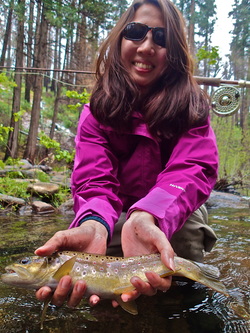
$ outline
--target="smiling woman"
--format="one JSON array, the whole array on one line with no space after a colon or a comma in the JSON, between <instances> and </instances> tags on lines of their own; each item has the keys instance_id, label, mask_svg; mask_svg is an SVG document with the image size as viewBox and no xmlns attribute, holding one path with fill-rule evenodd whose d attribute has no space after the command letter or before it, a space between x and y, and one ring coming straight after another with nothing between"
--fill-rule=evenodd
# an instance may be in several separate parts
<instances>
[{"instance_id":1,"label":"smiling woman","mask_svg":"<svg viewBox=\"0 0 250 333\"><path fill-rule=\"evenodd\" d=\"M160 252L161 261L169 270L175 271L174 253L184 258L202 262L205 252L211 250L217 238L207 223L207 212L203 204L208 197L216 181L218 162L217 148L214 134L209 122L209 102L193 77L193 65L186 38L183 17L170 0L135 0L124 14L101 47L97 63L97 80L91 98L90 105L85 105L79 121L76 143L76 153L71 185L74 202L75 217L68 230L59 231L43 246L36 250L36 255L45 256L59 250L69 250L129 257ZM154 295L157 290L166 291L170 288L172 278L146 271L146 280L133 275L130 280L134 290L130 293L124 292L120 297L125 302L133 301L140 293L150 296ZM51 299L54 304L61 305L66 298L70 306L77 306L87 289L86 281L78 280L72 289L71 276L63 276ZM52 290L47 286L39 289L36 295L41 301L51 296ZM101 298L93 293L89 299L91 305L97 304ZM117 299L112 305L117 306ZM68 292L72 291L68 299Z\"/></svg>"},{"instance_id":2,"label":"smiling woman","mask_svg":"<svg viewBox=\"0 0 250 333\"><path fill-rule=\"evenodd\" d=\"M126 37L124 32L121 47L121 58L123 66L129 74L134 83L135 83L143 94L147 93L155 82L162 74L166 67L167 61L165 43L166 36L165 38L163 15L158 8L151 4L146 4L138 9L133 19L136 22L144 24L146 34L144 33L141 39L134 39ZM161 35L162 40L160 44L155 42L155 38L157 31L148 28L147 24L152 26L153 28L162 29L163 31ZM129 26L127 25L124 29L125 33ZM132 29L136 28L135 23ZM130 29L130 36L131 34L131 28Z\"/></svg>"}]
</instances>

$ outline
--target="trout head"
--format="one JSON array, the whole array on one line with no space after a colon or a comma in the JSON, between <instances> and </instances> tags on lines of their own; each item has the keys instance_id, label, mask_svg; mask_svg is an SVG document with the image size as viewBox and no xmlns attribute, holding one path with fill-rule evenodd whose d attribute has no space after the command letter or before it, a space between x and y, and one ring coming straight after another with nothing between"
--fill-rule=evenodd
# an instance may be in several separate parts
<instances>
[{"instance_id":1,"label":"trout head","mask_svg":"<svg viewBox=\"0 0 250 333\"><path fill-rule=\"evenodd\" d=\"M32 289L36 289L42 287L40 286L48 285L53 288L55 288L58 282L58 279L56 279L58 271L62 265L61 258L56 254L46 257L33 256L24 258L15 263L10 265L5 268L6 273L1 276L2 281L7 284L14 286Z\"/></svg>"}]
</instances>

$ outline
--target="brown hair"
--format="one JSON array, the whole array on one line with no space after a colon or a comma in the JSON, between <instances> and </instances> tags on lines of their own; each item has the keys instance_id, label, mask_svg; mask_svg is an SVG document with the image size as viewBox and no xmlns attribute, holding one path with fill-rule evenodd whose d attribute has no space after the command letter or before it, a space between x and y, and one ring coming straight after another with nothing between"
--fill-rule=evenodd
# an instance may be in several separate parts
<instances>
[{"instance_id":1,"label":"brown hair","mask_svg":"<svg viewBox=\"0 0 250 333\"><path fill-rule=\"evenodd\" d=\"M168 0L135 0L121 18L113 29L108 37L101 46L96 69L97 81L90 102L91 111L95 118L103 124L111 126L120 131L128 129L131 124L131 113L136 110L141 112L148 127L150 132L155 136L160 135L164 137L171 137L182 133L191 127L204 121L208 117L209 107L207 99L196 82L193 77L193 64L187 43L185 32L185 26L183 17L174 5ZM136 11L142 4L152 4L161 10L166 30L166 47L167 51L166 60L166 69L156 82L147 96L143 96L143 103L140 97L140 93L137 87L122 64L120 52L122 36L122 32L127 23L132 21Z\"/></svg>"}]
</instances>

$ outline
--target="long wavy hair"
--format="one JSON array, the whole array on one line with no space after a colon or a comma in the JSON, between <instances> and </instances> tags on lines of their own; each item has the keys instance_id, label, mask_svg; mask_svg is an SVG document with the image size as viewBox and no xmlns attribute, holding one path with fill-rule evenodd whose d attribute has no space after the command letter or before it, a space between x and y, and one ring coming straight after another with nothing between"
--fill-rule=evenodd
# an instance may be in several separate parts
<instances>
[{"instance_id":1,"label":"long wavy hair","mask_svg":"<svg viewBox=\"0 0 250 333\"><path fill-rule=\"evenodd\" d=\"M168 0L135 0L132 4L120 19L100 48L99 55L96 65L96 75L97 79L90 102L91 111L95 118L101 123L112 127L119 131L129 130L131 123L131 115L133 111L137 111L141 112L150 132L154 136L159 136L169 138L181 134L193 126L200 124L207 118L209 111L209 106L208 99L197 84L193 77L193 62L188 47L184 20L181 14L175 6ZM159 8L163 16L164 23L166 30L166 67L162 74L151 88L149 93L141 98L140 91L124 67L121 60L121 50L122 32L127 23L133 21L136 11L144 4L151 4Z\"/></svg>"}]
</instances>

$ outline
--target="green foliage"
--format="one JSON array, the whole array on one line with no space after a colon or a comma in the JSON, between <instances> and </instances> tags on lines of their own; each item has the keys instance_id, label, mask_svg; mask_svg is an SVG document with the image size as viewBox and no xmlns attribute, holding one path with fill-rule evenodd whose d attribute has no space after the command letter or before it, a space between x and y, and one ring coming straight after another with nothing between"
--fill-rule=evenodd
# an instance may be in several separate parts
<instances>
[{"instance_id":1,"label":"green foliage","mask_svg":"<svg viewBox=\"0 0 250 333\"><path fill-rule=\"evenodd\" d=\"M12 127L4 126L2 125L4 124L0 124L0 144L6 141L8 135L10 131L13 131L13 128Z\"/></svg>"},{"instance_id":2,"label":"green foliage","mask_svg":"<svg viewBox=\"0 0 250 333\"><path fill-rule=\"evenodd\" d=\"M79 102L75 104L68 104L68 108L72 110L76 110L84 104L88 103L91 95L90 92L89 94L85 88L82 93L77 93L79 92L75 91L70 90L66 91L66 96L69 98L78 100Z\"/></svg>"},{"instance_id":3,"label":"green foliage","mask_svg":"<svg viewBox=\"0 0 250 333\"><path fill-rule=\"evenodd\" d=\"M231 117L214 117L212 124L214 130L216 135L219 152L220 165L219 172L219 179L226 178L230 181L240 177L242 181L249 184L250 182L250 137L249 133L244 133L240 127L233 125Z\"/></svg>"},{"instance_id":4,"label":"green foliage","mask_svg":"<svg viewBox=\"0 0 250 333\"><path fill-rule=\"evenodd\" d=\"M11 77L6 76L6 74L7 73L4 72L0 73L0 93L4 92L6 90L13 88L17 86L15 82L14 81L9 78Z\"/></svg>"},{"instance_id":5,"label":"green foliage","mask_svg":"<svg viewBox=\"0 0 250 333\"><path fill-rule=\"evenodd\" d=\"M199 62L205 59L208 59L208 63L211 65L215 65L219 59L219 47L217 46L211 48L211 51L207 50L204 46L200 48L197 53L197 58Z\"/></svg>"},{"instance_id":6,"label":"green foliage","mask_svg":"<svg viewBox=\"0 0 250 333\"><path fill-rule=\"evenodd\" d=\"M24 109L20 110L19 112L14 113L14 121L16 122L20 120L21 120L22 117L26 111L27 110L22 110Z\"/></svg>"},{"instance_id":7,"label":"green foliage","mask_svg":"<svg viewBox=\"0 0 250 333\"><path fill-rule=\"evenodd\" d=\"M24 199L28 199L30 196L31 195L27 193L27 188L28 182L24 181L18 181L8 176L3 177L5 178L0 178L0 193Z\"/></svg>"},{"instance_id":8,"label":"green foliage","mask_svg":"<svg viewBox=\"0 0 250 333\"><path fill-rule=\"evenodd\" d=\"M1 72L3 73L0 73L0 101L1 119L1 123L5 125L8 124L9 120L9 116L12 104L13 88L16 87L16 84L9 75L8 77L5 72Z\"/></svg>"},{"instance_id":9,"label":"green foliage","mask_svg":"<svg viewBox=\"0 0 250 333\"><path fill-rule=\"evenodd\" d=\"M70 152L67 150L62 150L61 147L60 143L55 140L50 138L43 132L41 132L39 136L41 145L48 149L52 149L54 153L54 156L57 161L61 161L65 159L66 163L70 163L73 161L75 153L74 151Z\"/></svg>"}]
</instances>

